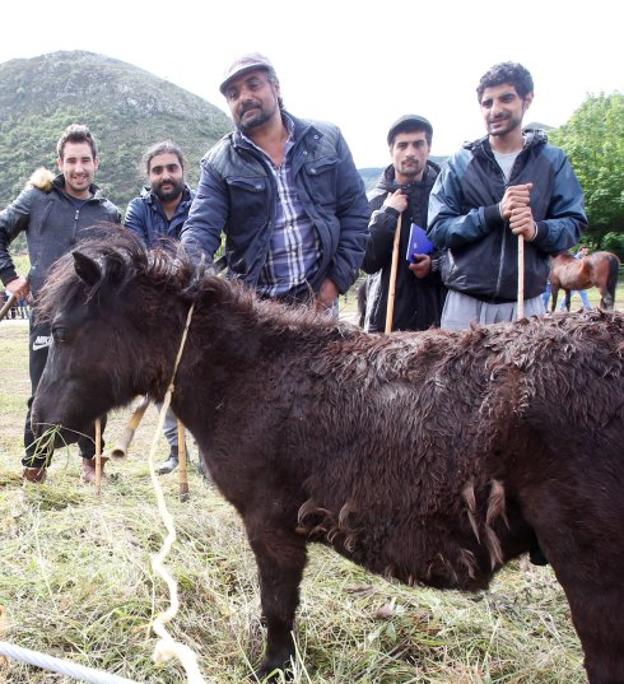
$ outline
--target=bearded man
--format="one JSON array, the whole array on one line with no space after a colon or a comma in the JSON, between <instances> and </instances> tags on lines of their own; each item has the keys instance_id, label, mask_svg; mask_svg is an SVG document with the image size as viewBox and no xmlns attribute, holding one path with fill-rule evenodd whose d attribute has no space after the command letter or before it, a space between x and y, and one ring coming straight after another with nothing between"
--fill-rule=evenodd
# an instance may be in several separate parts
<instances>
[{"instance_id":1,"label":"bearded man","mask_svg":"<svg viewBox=\"0 0 624 684\"><path fill-rule=\"evenodd\" d=\"M179 146L170 141L164 141L151 146L144 155L144 165L149 185L140 196L132 199L128 206L125 219L125 226L134 232L151 248L157 246L159 242L169 239L179 240L182 227L187 218L194 194L185 181L185 165L184 156ZM164 433L170 447L169 457L159 466L158 474L168 474L178 466L178 444L177 419L170 408L165 417Z\"/></svg>"}]
</instances>

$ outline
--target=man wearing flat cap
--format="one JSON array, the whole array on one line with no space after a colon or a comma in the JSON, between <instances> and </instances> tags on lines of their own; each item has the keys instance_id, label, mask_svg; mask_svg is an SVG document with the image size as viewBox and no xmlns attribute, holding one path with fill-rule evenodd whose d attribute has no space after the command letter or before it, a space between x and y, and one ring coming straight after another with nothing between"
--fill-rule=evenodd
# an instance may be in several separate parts
<instances>
[{"instance_id":1,"label":"man wearing flat cap","mask_svg":"<svg viewBox=\"0 0 624 684\"><path fill-rule=\"evenodd\" d=\"M367 281L367 297L364 329L373 332L385 331L387 306L390 283L394 236L400 218L399 251L395 285L395 300L392 330L422 330L439 325L445 297L445 289L440 278L437 253L423 246L410 249L410 238L419 230L424 237L430 192L440 168L429 159L433 130L429 120L417 115L405 115L396 121L389 130L387 140L392 163L386 168L369 196L369 206L372 212L366 251L362 269L370 275Z\"/></svg>"},{"instance_id":2,"label":"man wearing flat cap","mask_svg":"<svg viewBox=\"0 0 624 684\"><path fill-rule=\"evenodd\" d=\"M284 110L276 72L267 58L257 53L238 58L228 69L220 86L230 108L236 130L222 138L202 159L200 183L181 236L182 242L192 251L202 251L211 261L220 244L222 231L226 234L225 259L230 277L242 278L263 297L278 299L289 303L310 302L320 309L335 309L339 293L345 293L357 277L365 249L369 214L363 183L355 167L348 146L336 126L296 118Z\"/></svg>"}]
</instances>

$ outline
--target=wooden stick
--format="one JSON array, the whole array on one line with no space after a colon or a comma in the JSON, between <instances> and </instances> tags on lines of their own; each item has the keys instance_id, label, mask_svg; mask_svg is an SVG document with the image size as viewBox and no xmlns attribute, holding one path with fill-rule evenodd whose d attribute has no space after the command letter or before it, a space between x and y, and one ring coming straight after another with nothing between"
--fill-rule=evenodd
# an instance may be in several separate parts
<instances>
[{"instance_id":1,"label":"wooden stick","mask_svg":"<svg viewBox=\"0 0 624 684\"><path fill-rule=\"evenodd\" d=\"M102 432L100 419L98 418L95 422L95 477L96 495L100 496L101 492L102 466Z\"/></svg>"},{"instance_id":2,"label":"wooden stick","mask_svg":"<svg viewBox=\"0 0 624 684\"><path fill-rule=\"evenodd\" d=\"M386 317L385 328L385 333L389 333L392 331L394 315L394 310L396 291L396 284L398 268L399 248L402 220L402 214L399 214L393 242L393 246L391 268L389 283Z\"/></svg>"},{"instance_id":3,"label":"wooden stick","mask_svg":"<svg viewBox=\"0 0 624 684\"><path fill-rule=\"evenodd\" d=\"M118 459L125 458L127 455L127 451L132 440L135 432L150 402L149 396L145 396L134 410L129 420L128 424L122 437L116 446L111 451L111 457Z\"/></svg>"},{"instance_id":4,"label":"wooden stick","mask_svg":"<svg viewBox=\"0 0 624 684\"><path fill-rule=\"evenodd\" d=\"M16 301L17 297L15 293L11 293L6 303L0 309L0 320L2 320Z\"/></svg>"},{"instance_id":5,"label":"wooden stick","mask_svg":"<svg viewBox=\"0 0 624 684\"><path fill-rule=\"evenodd\" d=\"M518 272L517 295L517 313L516 320L524 319L524 273L525 269L524 264L524 237L520 234L518 237Z\"/></svg>"},{"instance_id":6,"label":"wooden stick","mask_svg":"<svg viewBox=\"0 0 624 684\"><path fill-rule=\"evenodd\" d=\"M178 438L178 459L179 497L181 502L186 502L189 498L188 471L187 466L187 457L185 435L185 428L182 422L178 418L177 422Z\"/></svg>"}]
</instances>

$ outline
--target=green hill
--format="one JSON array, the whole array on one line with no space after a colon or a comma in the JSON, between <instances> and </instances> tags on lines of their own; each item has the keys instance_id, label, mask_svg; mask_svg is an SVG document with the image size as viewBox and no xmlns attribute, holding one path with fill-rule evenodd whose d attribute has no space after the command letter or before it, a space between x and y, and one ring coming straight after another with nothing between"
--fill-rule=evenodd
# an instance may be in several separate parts
<instances>
[{"instance_id":1,"label":"green hill","mask_svg":"<svg viewBox=\"0 0 624 684\"><path fill-rule=\"evenodd\" d=\"M143 174L140 162L143 153L149 145L167 138L176 141L187 154L189 182L193 185L197 182L199 160L214 143L231 128L231 123L223 112L200 97L132 65L104 56L82 51L62 51L27 59L18 59L0 63L0 209L18 194L35 168L42 165L54 170L56 141L65 127L74 122L88 125L98 141L101 165L96 181L122 210L130 198L139 193L143 183Z\"/></svg>"}]
</instances>

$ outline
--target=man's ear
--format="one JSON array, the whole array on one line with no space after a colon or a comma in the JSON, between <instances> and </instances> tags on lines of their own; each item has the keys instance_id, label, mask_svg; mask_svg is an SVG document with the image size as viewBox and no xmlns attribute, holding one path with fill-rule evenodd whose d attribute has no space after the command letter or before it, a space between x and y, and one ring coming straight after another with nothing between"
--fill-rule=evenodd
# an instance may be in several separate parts
<instances>
[{"instance_id":1,"label":"man's ear","mask_svg":"<svg viewBox=\"0 0 624 684\"><path fill-rule=\"evenodd\" d=\"M523 101L523 111L526 112L530 106L533 100L534 94L533 92L529 92L525 97Z\"/></svg>"},{"instance_id":2,"label":"man's ear","mask_svg":"<svg viewBox=\"0 0 624 684\"><path fill-rule=\"evenodd\" d=\"M74 266L77 274L87 285L91 287L98 283L102 277L102 272L100 266L97 262L79 251L76 250L71 253L74 259Z\"/></svg>"}]
</instances>

